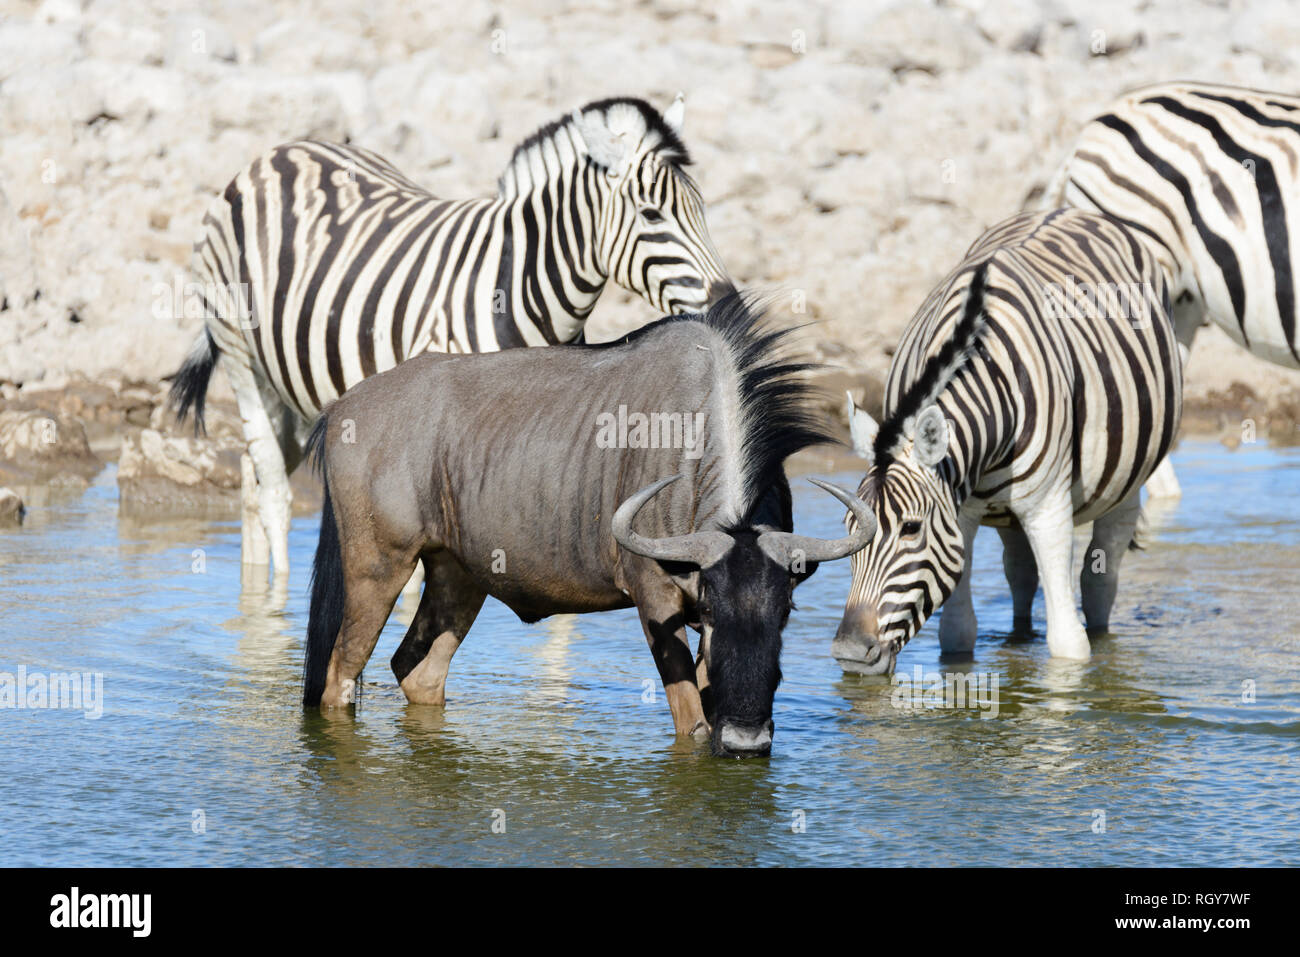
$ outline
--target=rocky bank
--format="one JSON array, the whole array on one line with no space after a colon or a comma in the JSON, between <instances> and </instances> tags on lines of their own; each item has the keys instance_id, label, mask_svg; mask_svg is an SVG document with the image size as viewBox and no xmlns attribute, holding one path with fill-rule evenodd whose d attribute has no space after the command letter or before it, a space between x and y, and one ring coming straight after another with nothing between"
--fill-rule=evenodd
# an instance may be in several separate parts
<instances>
[{"instance_id":1,"label":"rocky bank","mask_svg":"<svg viewBox=\"0 0 1300 957\"><path fill-rule=\"evenodd\" d=\"M828 395L849 384L876 395L897 335L925 294L983 229L1033 201L1081 124L1119 92L1144 83L1188 77L1293 91L1300 72L1300 18L1285 0L1213 2L1162 0L950 0L946 3L719 0L444 2L234 0L187 5L144 0L0 0L0 456L0 484L24 484L55 473L74 483L102 460L122 457L123 491L147 506L163 487L186 487L196 501L234 506L239 474L237 421L221 424L224 382L216 376L213 441L187 445L160 408L164 381L179 365L200 323L172 305L205 207L245 162L276 143L299 137L347 139L376 150L441 196L487 195L515 144L534 128L589 100L626 92L665 106L679 89L687 96L686 132L718 249L739 281L771 290L792 321L812 319L819 357L832 366ZM1249 417L1262 435L1294 440L1300 374L1255 360L1212 328L1199 336L1187 378L1188 426L1236 435ZM611 288L595 311L590 336L606 339L653 317L642 302Z\"/></svg>"}]
</instances>

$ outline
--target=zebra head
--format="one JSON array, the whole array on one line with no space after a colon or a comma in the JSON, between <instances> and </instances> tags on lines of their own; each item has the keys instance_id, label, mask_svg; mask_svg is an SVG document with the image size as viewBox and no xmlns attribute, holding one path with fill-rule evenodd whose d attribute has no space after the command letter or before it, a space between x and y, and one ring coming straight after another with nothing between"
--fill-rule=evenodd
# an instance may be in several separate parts
<instances>
[{"instance_id":1,"label":"zebra head","mask_svg":"<svg viewBox=\"0 0 1300 957\"><path fill-rule=\"evenodd\" d=\"M857 495L869 505L878 525L870 545L851 556L852 582L844 614L832 645L832 654L847 673L890 674L898 653L928 618L954 591L963 569L964 551L953 492L938 468L948 454L949 426L939 405L931 404L904 424L892 449L875 448L879 426L868 414L855 406L850 395L849 410L854 449L870 463ZM857 524L852 511L845 520L851 532Z\"/></svg>"},{"instance_id":2,"label":"zebra head","mask_svg":"<svg viewBox=\"0 0 1300 957\"><path fill-rule=\"evenodd\" d=\"M584 146L589 165L588 180L599 199L593 248L600 271L666 314L699 311L734 290L710 238L705 219L705 206L698 187L683 169L691 161L680 136L685 104L681 94L662 116L642 100L625 98L596 102L572 113L572 128Z\"/></svg>"}]
</instances>

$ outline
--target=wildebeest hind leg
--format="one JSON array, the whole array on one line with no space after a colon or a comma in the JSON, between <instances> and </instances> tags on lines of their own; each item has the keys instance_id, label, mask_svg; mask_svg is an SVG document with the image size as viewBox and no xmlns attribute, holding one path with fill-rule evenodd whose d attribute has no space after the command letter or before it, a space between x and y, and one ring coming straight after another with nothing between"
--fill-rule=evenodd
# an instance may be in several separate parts
<instances>
[{"instance_id":1,"label":"wildebeest hind leg","mask_svg":"<svg viewBox=\"0 0 1300 957\"><path fill-rule=\"evenodd\" d=\"M424 559L425 587L416 615L403 641L391 659L391 667L409 703L441 706L445 704L445 684L451 660L475 620L486 596L450 555L443 552Z\"/></svg>"},{"instance_id":2,"label":"wildebeest hind leg","mask_svg":"<svg viewBox=\"0 0 1300 957\"><path fill-rule=\"evenodd\" d=\"M415 562L413 556L407 561L377 559L370 554L363 557L349 554L345 545L344 560L346 582L343 624L329 661L324 692L321 701L323 707L341 706L355 703L357 683L402 588L408 579ZM355 573L355 569L367 569L365 574Z\"/></svg>"}]
</instances>

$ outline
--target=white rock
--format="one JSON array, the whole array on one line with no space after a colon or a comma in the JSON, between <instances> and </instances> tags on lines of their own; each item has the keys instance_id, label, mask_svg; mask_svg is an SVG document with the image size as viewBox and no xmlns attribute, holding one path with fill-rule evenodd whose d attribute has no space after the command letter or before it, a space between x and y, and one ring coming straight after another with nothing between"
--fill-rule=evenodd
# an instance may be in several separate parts
<instances>
[{"instance_id":1,"label":"white rock","mask_svg":"<svg viewBox=\"0 0 1300 957\"><path fill-rule=\"evenodd\" d=\"M234 36L226 26L213 19L192 14L178 14L169 18L166 27L166 46L165 57L167 65L179 69L202 69L211 61L233 63L238 60L238 52Z\"/></svg>"},{"instance_id":2,"label":"white rock","mask_svg":"<svg viewBox=\"0 0 1300 957\"><path fill-rule=\"evenodd\" d=\"M0 487L0 525L13 525L21 523L25 512L23 500L14 490L6 487Z\"/></svg>"},{"instance_id":3,"label":"white rock","mask_svg":"<svg viewBox=\"0 0 1300 957\"><path fill-rule=\"evenodd\" d=\"M901 72L916 70L936 74L963 69L972 65L986 52L987 44L975 28L950 12L927 6L902 4L890 7L867 23L856 24L842 31L835 31L827 42L842 45L853 60Z\"/></svg>"},{"instance_id":4,"label":"white rock","mask_svg":"<svg viewBox=\"0 0 1300 957\"><path fill-rule=\"evenodd\" d=\"M54 460L93 460L83 427L77 420L40 411L22 410L0 410L0 459L21 464L29 464Z\"/></svg>"},{"instance_id":5,"label":"white rock","mask_svg":"<svg viewBox=\"0 0 1300 957\"><path fill-rule=\"evenodd\" d=\"M286 19L277 22L259 33L253 43L254 62L286 73L342 72L370 66L374 58L372 45L362 37L329 28L310 20Z\"/></svg>"}]
</instances>

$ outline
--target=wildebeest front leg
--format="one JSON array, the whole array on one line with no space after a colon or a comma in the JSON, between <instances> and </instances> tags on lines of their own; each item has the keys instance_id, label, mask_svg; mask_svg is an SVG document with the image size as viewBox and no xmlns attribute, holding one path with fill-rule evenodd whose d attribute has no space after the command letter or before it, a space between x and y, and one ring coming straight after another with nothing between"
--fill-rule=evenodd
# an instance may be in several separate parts
<instances>
[{"instance_id":1,"label":"wildebeest front leg","mask_svg":"<svg viewBox=\"0 0 1300 957\"><path fill-rule=\"evenodd\" d=\"M696 679L696 663L690 649L687 635L686 618L680 594L675 588L671 594L665 592L637 601L643 627L660 675L674 720L675 730L680 735L711 734L708 724Z\"/></svg>"},{"instance_id":2,"label":"wildebeest front leg","mask_svg":"<svg viewBox=\"0 0 1300 957\"><path fill-rule=\"evenodd\" d=\"M708 674L710 629L706 626L702 630L696 658L696 681L701 697L702 706L705 712L706 719L711 719L714 707Z\"/></svg>"},{"instance_id":3,"label":"wildebeest front leg","mask_svg":"<svg viewBox=\"0 0 1300 957\"><path fill-rule=\"evenodd\" d=\"M451 660L482 607L486 595L449 554L443 552L424 560L425 586L417 612L405 638L391 659L391 667L409 703L441 706L445 704L445 684Z\"/></svg>"}]
</instances>

